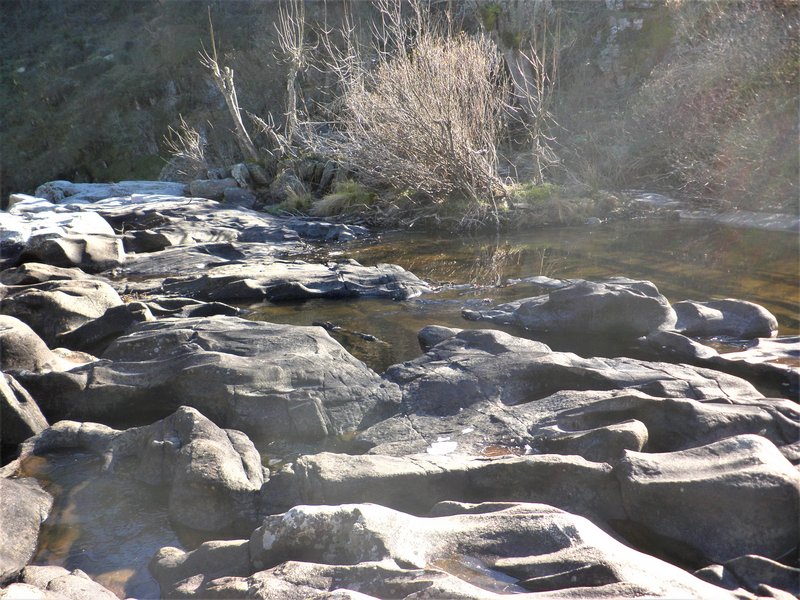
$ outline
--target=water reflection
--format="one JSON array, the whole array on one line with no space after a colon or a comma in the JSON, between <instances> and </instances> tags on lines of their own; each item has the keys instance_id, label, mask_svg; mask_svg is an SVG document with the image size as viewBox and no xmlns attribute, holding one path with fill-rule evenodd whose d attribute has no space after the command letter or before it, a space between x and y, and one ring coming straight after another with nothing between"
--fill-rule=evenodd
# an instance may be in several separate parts
<instances>
[{"instance_id":1,"label":"water reflection","mask_svg":"<svg viewBox=\"0 0 800 600\"><path fill-rule=\"evenodd\" d=\"M183 547L168 522L166 495L164 491L123 478L100 473L100 460L94 455L71 452L27 457L22 466L23 475L36 477L55 498L54 506L40 533L39 546L32 564L61 566L69 570L80 569L122 598L135 597L143 600L160 597L160 588L148 571L147 564L157 550L164 546Z\"/></svg>"},{"instance_id":2,"label":"water reflection","mask_svg":"<svg viewBox=\"0 0 800 600\"><path fill-rule=\"evenodd\" d=\"M800 253L799 237L791 233L739 229L705 223L648 220L595 226L538 230L499 237L439 237L428 232L398 232L345 248L336 258L353 258L366 265L388 262L398 264L442 288L438 292L405 303L380 300L341 301L319 300L288 304L260 304L251 307L250 319L305 325L324 320L340 328L330 333L358 357L380 372L390 365L420 355L416 334L424 325L435 324L460 328L479 328L487 325L462 320L460 308L467 303L504 302L542 293L540 288L524 284L497 286L508 280L540 275L562 278L601 279L618 275L653 281L671 301L733 297L762 304L778 317L781 335L800 334L798 257ZM582 339L583 355L625 353L626 348L608 348L602 353L598 345ZM569 349L570 340L542 340L556 345ZM378 342L364 340L360 333L376 336Z\"/></svg>"}]
</instances>

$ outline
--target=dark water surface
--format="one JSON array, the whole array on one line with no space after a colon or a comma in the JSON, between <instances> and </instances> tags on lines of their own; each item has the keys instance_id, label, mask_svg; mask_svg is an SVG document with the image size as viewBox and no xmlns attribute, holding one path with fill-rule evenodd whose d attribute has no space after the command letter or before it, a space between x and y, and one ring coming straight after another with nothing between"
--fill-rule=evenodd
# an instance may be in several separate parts
<instances>
[{"instance_id":1,"label":"dark water surface","mask_svg":"<svg viewBox=\"0 0 800 600\"><path fill-rule=\"evenodd\" d=\"M540 288L527 284L506 285L506 281L539 275L561 278L601 279L619 275L652 281L671 302L689 299L702 301L730 297L759 303L778 316L781 336L800 334L800 238L794 233L734 228L717 224L660 220L641 220L587 227L545 229L500 236L463 237L427 232L394 232L338 250L333 258L353 258L366 265L385 262L398 264L438 287L438 291L406 302L369 299L354 301L315 300L297 303L253 305L247 318L283 323L310 325L316 322L328 322L341 328L331 333L353 353L378 371L421 354L415 337L420 328L432 324L463 328L489 326L464 320L459 313L464 305L481 301L504 302L542 293ZM563 347L587 356L597 348L572 348L569 340L560 340ZM379 341L365 341L361 333L376 337Z\"/></svg>"}]
</instances>

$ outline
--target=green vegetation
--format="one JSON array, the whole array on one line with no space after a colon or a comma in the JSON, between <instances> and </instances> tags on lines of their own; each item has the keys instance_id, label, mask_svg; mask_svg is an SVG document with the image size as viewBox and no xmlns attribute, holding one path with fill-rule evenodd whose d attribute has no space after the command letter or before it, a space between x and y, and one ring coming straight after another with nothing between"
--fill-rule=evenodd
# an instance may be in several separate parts
<instances>
[{"instance_id":1,"label":"green vegetation","mask_svg":"<svg viewBox=\"0 0 800 600\"><path fill-rule=\"evenodd\" d=\"M328 217L337 215L358 213L369 209L377 201L377 195L372 191L357 181L349 179L335 183L332 193L325 195L322 199L315 201L311 207L310 214L320 217Z\"/></svg>"}]
</instances>

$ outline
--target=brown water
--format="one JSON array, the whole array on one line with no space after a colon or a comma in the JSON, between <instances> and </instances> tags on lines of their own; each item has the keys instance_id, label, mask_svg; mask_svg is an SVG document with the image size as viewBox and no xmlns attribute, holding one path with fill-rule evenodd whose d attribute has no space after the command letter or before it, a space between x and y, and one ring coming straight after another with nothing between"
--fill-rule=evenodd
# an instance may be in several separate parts
<instances>
[{"instance_id":1,"label":"brown water","mask_svg":"<svg viewBox=\"0 0 800 600\"><path fill-rule=\"evenodd\" d=\"M80 569L122 598L133 597L142 600L161 597L159 587L146 567L154 554L163 546L183 547L168 520L165 490L137 483L129 479L100 473L100 459L93 455L71 452L29 457L23 462L22 475L36 477L55 498L54 505L40 532L39 545L32 564L61 566L69 570Z\"/></svg>"},{"instance_id":2,"label":"brown water","mask_svg":"<svg viewBox=\"0 0 800 600\"><path fill-rule=\"evenodd\" d=\"M504 302L542 293L542 289L526 284L505 285L508 281L542 274L557 278L601 279L616 276L651 280L671 302L688 299L702 301L730 297L760 303L778 316L781 336L800 334L800 238L793 233L734 228L706 223L644 220L589 227L546 229L502 236L460 237L419 232L395 232L339 250L333 258L353 258L366 265L385 262L398 264L439 287L437 292L404 302L370 299L354 301L315 300L296 303L251 305L250 319L305 325L326 321L341 328L331 333L353 353L379 371L392 364L413 358L421 354L415 336L423 326L434 324L463 328L488 327L462 319L460 312L465 303ZM600 351L594 346L581 347L577 340L557 340L554 345L586 355ZM364 341L362 333L376 337L378 341Z\"/></svg>"}]
</instances>

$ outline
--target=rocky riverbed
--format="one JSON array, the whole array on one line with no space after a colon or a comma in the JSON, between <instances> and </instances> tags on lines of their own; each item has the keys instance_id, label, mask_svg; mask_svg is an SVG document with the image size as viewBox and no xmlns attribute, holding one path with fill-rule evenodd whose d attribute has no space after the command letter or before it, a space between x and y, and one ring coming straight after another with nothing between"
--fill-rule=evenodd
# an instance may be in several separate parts
<instances>
[{"instance_id":1,"label":"rocky riverbed","mask_svg":"<svg viewBox=\"0 0 800 600\"><path fill-rule=\"evenodd\" d=\"M502 598L609 598L613 597L790 598L799 594L800 476L799 339L778 334L778 320L764 307L743 300L695 298L670 303L652 282L622 278L593 281L529 276L524 284L538 293L495 304L473 303L463 307L464 329L430 323L420 331L418 356L378 373L355 357L323 328L247 320L253 302L346 301L380 297L401 303L430 295L434 287L396 264L360 264L325 249L371 235L361 227L278 217L196 196L181 185L131 181L113 186L49 183L32 196L16 195L0 219L0 386L3 462L0 480L0 598ZM575 353L583 337L613 341L626 355ZM722 353L706 340L737 339L740 351ZM557 351L545 341L556 333L563 337Z\"/></svg>"}]
</instances>

